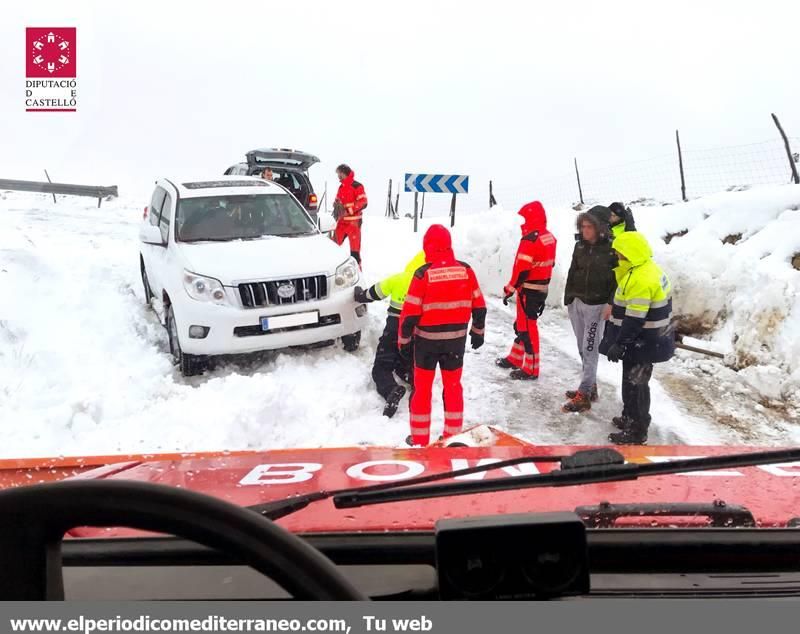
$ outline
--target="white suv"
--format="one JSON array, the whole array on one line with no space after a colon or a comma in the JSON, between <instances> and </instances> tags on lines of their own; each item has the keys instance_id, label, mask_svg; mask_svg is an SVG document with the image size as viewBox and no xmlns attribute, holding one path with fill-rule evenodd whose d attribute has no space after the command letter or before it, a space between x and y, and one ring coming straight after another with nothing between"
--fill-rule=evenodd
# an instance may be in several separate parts
<instances>
[{"instance_id":1,"label":"white suv","mask_svg":"<svg viewBox=\"0 0 800 634\"><path fill-rule=\"evenodd\" d=\"M333 218L322 214L318 229L298 201L282 187L264 180L245 176L222 176L204 181L180 183L166 178L157 181L150 205L146 208L140 231L140 266L147 304L155 297L162 302L164 320L173 359L185 376L203 372L208 356L245 353L317 343L341 338L347 351L356 350L366 318L366 306L354 303L353 288L361 281L358 264L321 233L332 229Z\"/></svg>"}]
</instances>

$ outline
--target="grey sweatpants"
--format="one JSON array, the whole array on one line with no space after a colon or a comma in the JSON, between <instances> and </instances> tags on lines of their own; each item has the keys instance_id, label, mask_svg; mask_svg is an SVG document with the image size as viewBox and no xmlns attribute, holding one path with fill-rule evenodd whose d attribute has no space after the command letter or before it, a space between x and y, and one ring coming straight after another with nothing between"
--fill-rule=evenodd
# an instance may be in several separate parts
<instances>
[{"instance_id":1,"label":"grey sweatpants","mask_svg":"<svg viewBox=\"0 0 800 634\"><path fill-rule=\"evenodd\" d=\"M596 377L599 353L599 346L602 339L605 323L601 318L605 304L595 305L586 304L576 297L568 306L568 313L577 342L579 352L582 362L582 376L579 391L588 396L591 392L592 387L596 384Z\"/></svg>"}]
</instances>

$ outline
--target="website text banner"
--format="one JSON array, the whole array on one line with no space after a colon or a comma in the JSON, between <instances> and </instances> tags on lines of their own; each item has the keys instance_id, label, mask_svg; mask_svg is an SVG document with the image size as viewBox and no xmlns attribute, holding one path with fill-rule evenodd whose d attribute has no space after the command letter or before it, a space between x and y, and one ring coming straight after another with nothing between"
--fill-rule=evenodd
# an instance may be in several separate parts
<instances>
[{"instance_id":1,"label":"website text banner","mask_svg":"<svg viewBox=\"0 0 800 634\"><path fill-rule=\"evenodd\" d=\"M47 632L94 634L100 632L339 632L346 634L388 633L477 634L528 634L532 632L584 632L617 634L621 631L645 629L648 634L674 634L677 628L690 631L720 631L726 634L751 634L766 624L778 631L792 631L800 614L800 602L792 600L739 599L733 600L626 600L608 599L502 603L445 603L411 602L356 603L338 602L206 602L0 603L0 632L40 633Z\"/></svg>"}]
</instances>

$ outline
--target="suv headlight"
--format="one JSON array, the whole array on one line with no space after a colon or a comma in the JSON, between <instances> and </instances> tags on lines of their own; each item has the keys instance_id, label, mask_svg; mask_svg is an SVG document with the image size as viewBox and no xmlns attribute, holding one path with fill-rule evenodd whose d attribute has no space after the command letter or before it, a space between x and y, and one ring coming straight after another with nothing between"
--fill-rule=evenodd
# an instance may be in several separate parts
<instances>
[{"instance_id":1,"label":"suv headlight","mask_svg":"<svg viewBox=\"0 0 800 634\"><path fill-rule=\"evenodd\" d=\"M359 271L357 262L351 257L336 269L334 284L337 289L342 289L354 286L357 282L359 278Z\"/></svg>"},{"instance_id":2,"label":"suv headlight","mask_svg":"<svg viewBox=\"0 0 800 634\"><path fill-rule=\"evenodd\" d=\"M227 304L226 294L221 282L215 279L194 274L188 271L184 271L183 280L184 287L188 295L193 299L199 301L209 301L218 304Z\"/></svg>"}]
</instances>

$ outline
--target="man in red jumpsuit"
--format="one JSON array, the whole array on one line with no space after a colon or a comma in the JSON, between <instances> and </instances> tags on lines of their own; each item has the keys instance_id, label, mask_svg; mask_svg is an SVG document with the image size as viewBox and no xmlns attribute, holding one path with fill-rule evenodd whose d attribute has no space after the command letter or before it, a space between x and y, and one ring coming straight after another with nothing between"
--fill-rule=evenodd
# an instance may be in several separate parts
<instances>
[{"instance_id":1,"label":"man in red jumpsuit","mask_svg":"<svg viewBox=\"0 0 800 634\"><path fill-rule=\"evenodd\" d=\"M514 328L516 335L512 348L508 356L497 360L497 366L508 369L514 368L509 376L516 380L536 380L539 375L539 340L537 320L544 309L553 267L555 263L556 239L546 228L547 224L545 210L540 202L536 201L524 205L518 213L525 219L522 228L522 238L516 254L511 280L505 287L505 305L515 293L517 297L517 313Z\"/></svg>"},{"instance_id":2,"label":"man in red jumpsuit","mask_svg":"<svg viewBox=\"0 0 800 634\"><path fill-rule=\"evenodd\" d=\"M470 334L472 349L479 349L484 343L486 304L474 272L468 265L455 259L449 231L443 225L432 225L426 233L423 241L426 263L414 273L400 316L398 344L404 357L412 357L410 347L413 341L414 379L410 403L410 435L406 442L413 447L429 445L430 437L432 388L437 364L441 370L443 385L444 415L444 438L460 433L463 421L463 393L461 380L468 327L472 318Z\"/></svg>"},{"instance_id":3,"label":"man in red jumpsuit","mask_svg":"<svg viewBox=\"0 0 800 634\"><path fill-rule=\"evenodd\" d=\"M347 237L349 244L352 257L361 265L361 238L362 212L367 206L367 199L363 185L355 180L355 174L347 164L340 164L336 171L340 184L334 204L334 214L337 219L334 235L335 242L341 246Z\"/></svg>"}]
</instances>

